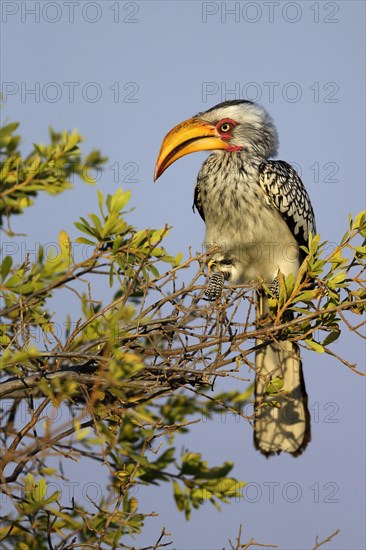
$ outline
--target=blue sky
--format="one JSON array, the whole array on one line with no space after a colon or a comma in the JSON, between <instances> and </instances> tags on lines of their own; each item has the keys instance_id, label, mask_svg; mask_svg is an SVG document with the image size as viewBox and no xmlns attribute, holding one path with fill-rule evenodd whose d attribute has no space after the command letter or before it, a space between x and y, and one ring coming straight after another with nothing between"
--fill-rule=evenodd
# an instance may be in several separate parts
<instances>
[{"instance_id":1,"label":"blue sky","mask_svg":"<svg viewBox=\"0 0 366 550\"><path fill-rule=\"evenodd\" d=\"M171 166L156 185L152 181L154 165L163 136L177 123L224 100L242 97L262 103L274 117L280 136L279 158L293 163L299 170L313 203L321 239L337 242L346 229L348 217L365 207L365 150L364 1L312 2L160 2L87 1L71 2L2 2L2 118L20 121L24 152L35 142L47 142L49 125L57 130L77 128L86 137L85 150L100 148L110 159L98 186L104 193L113 192L119 184L132 190L133 211L128 219L137 227L174 225L166 245L170 251L188 256L188 247L200 251L204 233L203 221L191 211L194 182L205 153L188 156ZM365 548L364 520L365 506L365 380L330 358L310 353L304 355L304 370L313 422L312 442L302 457L279 456L266 460L253 449L250 427L230 416L195 426L189 438L179 439L179 444L202 452L212 465L233 459L236 476L249 481L244 500L224 507L220 514L208 504L187 523L174 508L170 488L152 489L146 502L141 498L142 511L160 511L159 519L149 520L143 535L136 541L141 547L157 539L163 525L170 531L177 549L223 548L243 522L245 541L253 537L259 542L277 544L282 549L300 550L313 547L316 535L322 538L339 528L341 533L327 548L361 550ZM60 197L40 197L34 207L13 222L14 231L28 234L27 246L55 241L61 228L76 236L73 221L97 209L96 189L80 184ZM364 347L346 334L337 345L337 352L364 367ZM73 472L85 483L96 478L94 471ZM73 308L72 302L57 304L60 316Z\"/></svg>"}]
</instances>

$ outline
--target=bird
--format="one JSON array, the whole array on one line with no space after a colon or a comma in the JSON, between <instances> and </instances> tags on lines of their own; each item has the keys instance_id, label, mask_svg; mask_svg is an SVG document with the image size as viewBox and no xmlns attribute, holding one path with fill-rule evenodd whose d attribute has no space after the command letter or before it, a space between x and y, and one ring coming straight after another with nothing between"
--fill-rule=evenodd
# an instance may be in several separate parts
<instances>
[{"instance_id":1,"label":"bird","mask_svg":"<svg viewBox=\"0 0 366 550\"><path fill-rule=\"evenodd\" d=\"M199 151L210 151L199 172L194 190L193 209L197 209L206 226L205 245L208 249L215 247L206 293L207 299L214 300L220 298L225 282L231 285L243 284L256 289L256 322L271 319L267 292L263 290L265 285L278 297L279 277L296 276L306 255L303 247L308 245L310 236L316 234L315 216L309 196L296 170L288 162L273 159L277 156L279 142L277 129L271 116L263 106L245 99L236 99L223 102L180 123L167 133L162 143L155 167L154 181L160 178L167 168L183 156ZM256 341L254 405L254 445L265 457L285 452L297 457L303 452L311 438L310 417L299 346L284 336Z\"/></svg>"}]
</instances>

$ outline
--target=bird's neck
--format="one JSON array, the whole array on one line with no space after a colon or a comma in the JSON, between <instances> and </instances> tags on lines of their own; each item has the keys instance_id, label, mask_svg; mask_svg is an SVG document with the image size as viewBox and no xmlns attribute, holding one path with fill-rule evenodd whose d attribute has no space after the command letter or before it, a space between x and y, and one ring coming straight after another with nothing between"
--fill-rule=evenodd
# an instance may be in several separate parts
<instances>
[{"instance_id":1,"label":"bird's neck","mask_svg":"<svg viewBox=\"0 0 366 550\"><path fill-rule=\"evenodd\" d=\"M253 154L243 151L237 152L215 151L206 161L212 166L222 169L224 173L231 172L249 176L253 176L258 173L259 165L267 159L262 156Z\"/></svg>"}]
</instances>

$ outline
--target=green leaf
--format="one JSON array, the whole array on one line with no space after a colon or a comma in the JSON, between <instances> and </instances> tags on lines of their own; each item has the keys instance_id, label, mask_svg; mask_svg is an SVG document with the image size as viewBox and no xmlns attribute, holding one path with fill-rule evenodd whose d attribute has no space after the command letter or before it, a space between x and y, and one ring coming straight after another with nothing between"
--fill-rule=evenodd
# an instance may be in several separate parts
<instances>
[{"instance_id":1,"label":"green leaf","mask_svg":"<svg viewBox=\"0 0 366 550\"><path fill-rule=\"evenodd\" d=\"M24 349L13 353L11 351L7 350L4 352L2 357L0 357L0 369L5 368L10 365L13 365L19 363L26 363L29 359L39 357L41 352L37 348L33 347L29 347L28 349Z\"/></svg>"},{"instance_id":2,"label":"green leaf","mask_svg":"<svg viewBox=\"0 0 366 550\"><path fill-rule=\"evenodd\" d=\"M41 478L35 483L34 478L29 473L26 480L26 494L29 500L36 503L41 503L46 495L47 488L47 484L45 478Z\"/></svg>"},{"instance_id":3,"label":"green leaf","mask_svg":"<svg viewBox=\"0 0 366 550\"><path fill-rule=\"evenodd\" d=\"M98 190L97 192L98 198L98 202L101 215L104 217L103 209L104 201L104 196L101 190Z\"/></svg>"},{"instance_id":4,"label":"green leaf","mask_svg":"<svg viewBox=\"0 0 366 550\"><path fill-rule=\"evenodd\" d=\"M53 502L54 502L58 501L61 497L62 493L61 491L55 491L51 496L43 500L43 505L47 505Z\"/></svg>"},{"instance_id":5,"label":"green leaf","mask_svg":"<svg viewBox=\"0 0 366 550\"><path fill-rule=\"evenodd\" d=\"M17 123L11 123L7 125L0 128L0 139L2 140L6 137L10 135L19 127L19 123L15 122Z\"/></svg>"},{"instance_id":6,"label":"green leaf","mask_svg":"<svg viewBox=\"0 0 366 550\"><path fill-rule=\"evenodd\" d=\"M313 289L315 290L306 290L301 292L296 296L295 297L293 301L295 303L300 301L307 302L312 302L316 297L318 293L318 289Z\"/></svg>"},{"instance_id":7,"label":"green leaf","mask_svg":"<svg viewBox=\"0 0 366 550\"><path fill-rule=\"evenodd\" d=\"M77 237L74 241L78 243L90 245L94 247L96 243L94 242L96 241L92 241L83 237Z\"/></svg>"},{"instance_id":8,"label":"green leaf","mask_svg":"<svg viewBox=\"0 0 366 550\"><path fill-rule=\"evenodd\" d=\"M316 252L319 246L320 236L318 233L317 235L313 236L310 237L309 242L309 248L311 255L315 255Z\"/></svg>"},{"instance_id":9,"label":"green leaf","mask_svg":"<svg viewBox=\"0 0 366 550\"><path fill-rule=\"evenodd\" d=\"M129 191L123 192L121 188L119 188L114 195L110 197L109 206L108 208L110 212L120 213L119 212L127 205L130 200L131 195L131 191Z\"/></svg>"},{"instance_id":10,"label":"green leaf","mask_svg":"<svg viewBox=\"0 0 366 550\"><path fill-rule=\"evenodd\" d=\"M169 229L165 228L158 230L151 230L149 239L152 244L154 244L161 241L164 237L168 235L169 231Z\"/></svg>"},{"instance_id":11,"label":"green leaf","mask_svg":"<svg viewBox=\"0 0 366 550\"><path fill-rule=\"evenodd\" d=\"M177 507L179 511L184 511L186 508L187 503L184 495L179 484L176 480L173 480L173 487L174 497Z\"/></svg>"},{"instance_id":12,"label":"green leaf","mask_svg":"<svg viewBox=\"0 0 366 550\"><path fill-rule=\"evenodd\" d=\"M340 283L342 283L344 282L346 278L346 273L343 271L341 271L331 277L328 281L328 285L331 286L335 286Z\"/></svg>"},{"instance_id":13,"label":"green leaf","mask_svg":"<svg viewBox=\"0 0 366 550\"><path fill-rule=\"evenodd\" d=\"M340 337L341 332L338 327L337 328L327 335L322 344L323 347L327 346L332 343L339 339L339 335Z\"/></svg>"},{"instance_id":14,"label":"green leaf","mask_svg":"<svg viewBox=\"0 0 366 550\"><path fill-rule=\"evenodd\" d=\"M96 237L96 232L84 218L79 218L81 219L83 223L78 222L74 222L75 227L79 229L81 231L85 233L94 237Z\"/></svg>"},{"instance_id":15,"label":"green leaf","mask_svg":"<svg viewBox=\"0 0 366 550\"><path fill-rule=\"evenodd\" d=\"M358 253L362 255L362 256L366 254L366 245L362 246L353 246L352 248Z\"/></svg>"},{"instance_id":16,"label":"green leaf","mask_svg":"<svg viewBox=\"0 0 366 550\"><path fill-rule=\"evenodd\" d=\"M309 339L305 339L304 342L312 349L318 353L324 353L325 349L324 348L322 345L314 341Z\"/></svg>"},{"instance_id":17,"label":"green leaf","mask_svg":"<svg viewBox=\"0 0 366 550\"><path fill-rule=\"evenodd\" d=\"M67 142L65 147L65 151L69 151L74 150L77 144L80 143L81 139L80 135L79 134L76 130L74 130L68 135L67 140Z\"/></svg>"},{"instance_id":18,"label":"green leaf","mask_svg":"<svg viewBox=\"0 0 366 550\"><path fill-rule=\"evenodd\" d=\"M357 214L352 224L352 229L355 230L359 229L365 225L366 221L366 211L364 210Z\"/></svg>"},{"instance_id":19,"label":"green leaf","mask_svg":"<svg viewBox=\"0 0 366 550\"><path fill-rule=\"evenodd\" d=\"M343 236L340 242L341 247L348 239L349 237L349 231L346 231Z\"/></svg>"},{"instance_id":20,"label":"green leaf","mask_svg":"<svg viewBox=\"0 0 366 550\"><path fill-rule=\"evenodd\" d=\"M280 392L283 388L284 384L283 378L278 376L274 377L266 387L265 391L269 394L276 394Z\"/></svg>"},{"instance_id":21,"label":"green leaf","mask_svg":"<svg viewBox=\"0 0 366 550\"><path fill-rule=\"evenodd\" d=\"M183 255L181 252L177 254L174 259L173 266L174 267L175 267L179 266L182 260L183 256Z\"/></svg>"},{"instance_id":22,"label":"green leaf","mask_svg":"<svg viewBox=\"0 0 366 550\"><path fill-rule=\"evenodd\" d=\"M285 283L287 294L287 296L290 296L292 291L294 287L295 279L293 273L291 273L286 277L285 282Z\"/></svg>"},{"instance_id":23,"label":"green leaf","mask_svg":"<svg viewBox=\"0 0 366 550\"><path fill-rule=\"evenodd\" d=\"M1 265L1 276L3 281L5 280L12 266L13 261L12 260L11 256L5 256L5 257Z\"/></svg>"},{"instance_id":24,"label":"green leaf","mask_svg":"<svg viewBox=\"0 0 366 550\"><path fill-rule=\"evenodd\" d=\"M92 213L88 215L89 216L98 232L99 236L101 236L103 231L103 228L102 223L100 219L96 214Z\"/></svg>"}]
</instances>

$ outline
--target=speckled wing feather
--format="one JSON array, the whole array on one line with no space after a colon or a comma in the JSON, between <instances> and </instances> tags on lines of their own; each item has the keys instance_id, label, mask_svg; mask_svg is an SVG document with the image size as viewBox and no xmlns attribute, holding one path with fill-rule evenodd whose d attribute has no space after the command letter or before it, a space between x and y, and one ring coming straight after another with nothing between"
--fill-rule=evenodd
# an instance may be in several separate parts
<instances>
[{"instance_id":1,"label":"speckled wing feather","mask_svg":"<svg viewBox=\"0 0 366 550\"><path fill-rule=\"evenodd\" d=\"M196 208L200 215L204 222L205 220L204 214L203 210L201 197L200 186L199 182L197 182L194 191L194 202L192 207L194 212L195 212L195 208Z\"/></svg>"},{"instance_id":2,"label":"speckled wing feather","mask_svg":"<svg viewBox=\"0 0 366 550\"><path fill-rule=\"evenodd\" d=\"M307 245L310 232L314 235L316 231L315 218L309 196L297 172L285 161L268 161L261 163L259 167L260 181L260 185L262 189L266 194L269 200L278 210L281 214L300 245Z\"/></svg>"}]
</instances>

